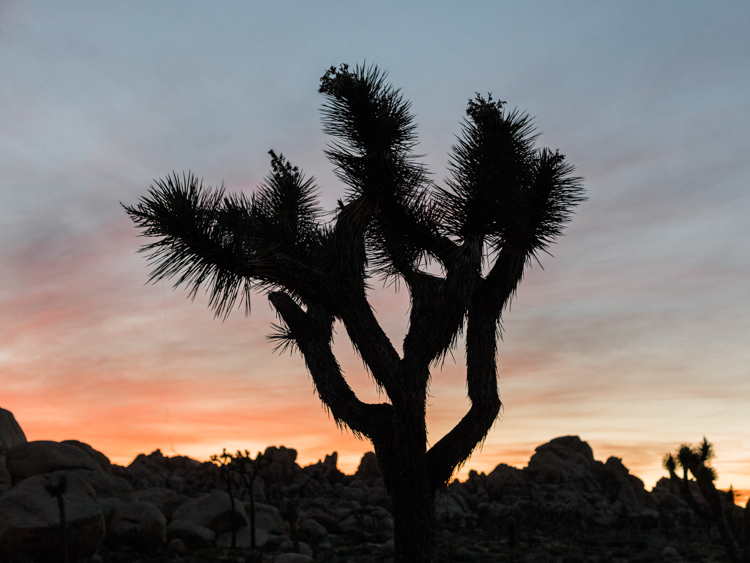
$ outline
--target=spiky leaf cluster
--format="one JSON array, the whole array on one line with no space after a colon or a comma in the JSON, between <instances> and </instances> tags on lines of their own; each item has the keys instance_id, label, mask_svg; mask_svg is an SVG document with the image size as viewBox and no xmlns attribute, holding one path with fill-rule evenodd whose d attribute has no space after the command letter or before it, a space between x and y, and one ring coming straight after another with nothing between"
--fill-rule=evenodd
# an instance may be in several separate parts
<instances>
[{"instance_id":1,"label":"spiky leaf cluster","mask_svg":"<svg viewBox=\"0 0 750 563\"><path fill-rule=\"evenodd\" d=\"M452 149L450 164L451 176L447 183L449 189L440 191L439 197L443 218L443 227L449 235L461 241L480 240L487 242L494 253L504 249L515 249L533 255L547 247L561 233L564 226L571 218L573 208L583 200L580 178L572 176L573 168L559 152L533 147L537 136L530 115L516 111L505 111L503 102L477 94L468 104L463 132Z\"/></svg>"},{"instance_id":2,"label":"spiky leaf cluster","mask_svg":"<svg viewBox=\"0 0 750 563\"><path fill-rule=\"evenodd\" d=\"M714 468L708 465L715 455L712 444L704 437L703 441L693 449L688 444L684 444L680 447L675 455L669 454L664 458L663 465L671 474L675 472L677 468L682 468L686 475L688 471L696 477L703 476L707 477L712 481L717 480L717 474Z\"/></svg>"},{"instance_id":3,"label":"spiky leaf cluster","mask_svg":"<svg viewBox=\"0 0 750 563\"><path fill-rule=\"evenodd\" d=\"M368 256L374 270L385 275L408 274L423 257L427 239L433 238L438 232L436 211L427 190L429 184L424 166L417 162L412 152L417 143L416 128L410 106L399 90L386 83L386 75L373 66L367 68L358 66L352 72L346 64L337 68L331 67L321 79L320 91L327 98L322 110L324 131L335 138L325 153L334 166L336 175L347 187L347 203L354 203L368 238Z\"/></svg>"},{"instance_id":4,"label":"spiky leaf cluster","mask_svg":"<svg viewBox=\"0 0 750 563\"><path fill-rule=\"evenodd\" d=\"M175 287L186 284L190 289L190 296L194 298L201 286L208 289L210 306L217 316L225 317L239 299L249 313L251 289L256 288L268 290L284 286L276 274L276 263L280 253L306 264L315 264L320 260L325 232L317 223L319 211L315 205L316 187L312 178L307 179L281 155L271 152L272 171L258 191L249 199L243 194L226 195L224 186L215 189L206 185L193 174L173 175L155 182L136 206L124 207L137 226L143 229L142 236L153 237L156 241L142 247L140 252L146 252L153 267L149 281L176 277Z\"/></svg>"}]
</instances>

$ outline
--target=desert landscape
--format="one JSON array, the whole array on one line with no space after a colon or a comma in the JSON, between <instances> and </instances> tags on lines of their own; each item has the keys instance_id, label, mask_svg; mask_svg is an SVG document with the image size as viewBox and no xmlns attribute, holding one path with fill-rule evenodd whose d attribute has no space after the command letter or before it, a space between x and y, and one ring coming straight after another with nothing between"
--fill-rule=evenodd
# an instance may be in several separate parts
<instances>
[{"instance_id":1,"label":"desert landscape","mask_svg":"<svg viewBox=\"0 0 750 563\"><path fill-rule=\"evenodd\" d=\"M230 485L235 502L233 511L220 465L179 456L169 457L158 451L140 455L127 467L111 464L106 455L79 441L26 441L23 431L9 411L2 411L0 430L0 551L1 561L60 560L60 521L58 505L48 488L64 479L69 560L109 562L164 561L248 561L288 563L393 561L393 523L389 503L374 453L365 454L354 476L338 471L336 452L315 464L299 467L295 449L270 446L257 459L257 477L252 484L256 547L251 550L250 493L239 479ZM454 480L437 498L439 541L437 562L525 562L728 561L716 524L702 521L681 497L677 485L665 477L651 491L615 457L598 462L588 444L577 436L563 436L540 446L522 470L501 463L489 474L471 471L467 481ZM741 523L744 510L735 504L727 513Z\"/></svg>"}]
</instances>

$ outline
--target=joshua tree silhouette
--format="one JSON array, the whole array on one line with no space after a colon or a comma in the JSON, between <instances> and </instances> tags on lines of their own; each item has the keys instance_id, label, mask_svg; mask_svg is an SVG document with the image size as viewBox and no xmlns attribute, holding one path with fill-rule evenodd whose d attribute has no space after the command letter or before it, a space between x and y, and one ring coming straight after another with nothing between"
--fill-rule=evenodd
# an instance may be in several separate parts
<instances>
[{"instance_id":1,"label":"joshua tree silhouette","mask_svg":"<svg viewBox=\"0 0 750 563\"><path fill-rule=\"evenodd\" d=\"M54 483L48 481L44 486L46 491L49 495L57 500L60 522L60 544L61 562L68 563L68 542L67 523L65 506L64 495L67 490L67 477L60 474Z\"/></svg>"},{"instance_id":2,"label":"joshua tree silhouette","mask_svg":"<svg viewBox=\"0 0 750 563\"><path fill-rule=\"evenodd\" d=\"M436 545L434 496L489 432L501 408L497 387L496 357L501 315L520 283L525 266L560 235L575 206L583 200L581 183L561 153L533 147L536 135L529 115L504 109L504 103L478 95L469 102L462 133L452 151L450 174L444 189L436 186L413 154L417 141L410 105L377 68L339 66L326 72L321 81L324 131L335 138L325 152L347 189L330 222L322 222L314 182L280 155L271 152L271 174L251 198L205 187L191 174L158 179L136 206L124 208L145 236L158 239L142 248L152 260L151 280L177 277L176 286L187 285L193 297L202 285L210 291L210 305L218 316L226 316L239 298L248 308L251 289L266 291L281 320L272 338L280 349L295 348L301 352L319 395L337 423L372 441L393 506L396 562L430 562ZM449 433L428 449L425 410L431 368L440 362L465 332L469 411ZM411 299L409 326L400 355L378 323L366 298L371 278L404 282ZM333 325L340 320L387 402L366 405L352 392L332 352ZM425 268L426 261L438 264L439 274Z\"/></svg>"},{"instance_id":3,"label":"joshua tree silhouette","mask_svg":"<svg viewBox=\"0 0 750 563\"><path fill-rule=\"evenodd\" d=\"M716 489L714 482L717 477L716 470L708 464L714 456L713 445L704 437L703 442L695 448L683 444L675 455L667 454L663 463L670 475L670 479L677 484L681 495L694 512L701 518L707 521L716 523L729 558L734 563L750 563L750 499L743 512L743 517L740 521L728 515L728 508L734 508L734 492L731 488L728 494ZM696 498L691 490L689 474L693 475L703 498ZM682 468L683 477L678 476L676 472L677 468Z\"/></svg>"},{"instance_id":4,"label":"joshua tree silhouette","mask_svg":"<svg viewBox=\"0 0 750 563\"><path fill-rule=\"evenodd\" d=\"M210 456L210 461L219 467L220 475L225 484L230 501L232 533L231 536L231 547L236 549L236 540L238 528L237 515L233 488L234 482L234 477L232 464L234 461L233 455L228 453L224 447L222 454Z\"/></svg>"},{"instance_id":5,"label":"joshua tree silhouette","mask_svg":"<svg viewBox=\"0 0 750 563\"><path fill-rule=\"evenodd\" d=\"M244 453L238 450L231 462L229 467L237 473L249 496L250 504L250 512L249 517L250 523L251 545L251 549L256 549L255 510L255 499L253 489L254 483L259 474L260 469L264 464L265 460L261 452L258 453L255 459L252 458L249 451L245 449Z\"/></svg>"}]
</instances>

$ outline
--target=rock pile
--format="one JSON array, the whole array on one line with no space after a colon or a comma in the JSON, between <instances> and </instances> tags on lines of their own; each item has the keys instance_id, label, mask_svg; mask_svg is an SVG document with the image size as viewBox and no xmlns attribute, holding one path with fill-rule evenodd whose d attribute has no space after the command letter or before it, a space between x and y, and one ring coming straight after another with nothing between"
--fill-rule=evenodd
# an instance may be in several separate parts
<instances>
[{"instance_id":1,"label":"rock pile","mask_svg":"<svg viewBox=\"0 0 750 563\"><path fill-rule=\"evenodd\" d=\"M11 413L0 411L0 562L19 556L41 561L60 559L61 549L59 502L48 491L63 479L69 559L93 557L97 552L119 550L144 553L168 548L179 553L231 547L233 533L236 547L249 548L251 540L249 492L237 482L232 490L233 504L216 465L180 456L166 457L158 450L148 455L140 454L127 468L110 463L105 455L82 442L27 441ZM585 530L632 529L673 532L696 521L668 480L662 480L652 492L646 491L641 480L630 474L620 459L611 457L605 463L595 460L590 446L575 436L565 436L538 447L526 468L518 469L501 463L489 475L472 471L465 482L454 481L437 499L438 522L447 533L481 529L500 530L512 525L533 533L566 536ZM366 549L368 560L388 559L393 547L393 520L375 455L365 454L355 475L344 475L337 467L337 453L304 468L296 464L297 451L282 447L268 447L253 486L255 514L255 542L267 561L353 561Z\"/></svg>"}]
</instances>

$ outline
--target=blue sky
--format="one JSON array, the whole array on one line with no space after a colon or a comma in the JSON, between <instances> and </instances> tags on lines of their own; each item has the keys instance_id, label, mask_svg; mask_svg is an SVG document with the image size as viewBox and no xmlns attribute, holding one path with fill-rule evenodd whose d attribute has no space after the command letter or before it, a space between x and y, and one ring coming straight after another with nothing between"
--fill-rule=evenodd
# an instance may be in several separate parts
<instances>
[{"instance_id":1,"label":"blue sky","mask_svg":"<svg viewBox=\"0 0 750 563\"><path fill-rule=\"evenodd\" d=\"M523 465L535 446L561 434L578 434L593 445L597 459L616 454L650 485L663 474L660 456L683 442L697 442L705 435L716 444L720 484L750 489L750 314L750 158L750 57L750 7L744 2L474 2L468 6L445 2L24 2L3 0L0 10L0 406L13 411L31 439L81 438L123 463L155 447L205 458L226 446L260 448L276 442L299 448L302 461L312 461L337 448L348 470L369 446L339 432L317 402L300 358L274 356L264 338L273 315L263 296L255 296L250 319L238 311L227 322L214 321L203 296L191 304L182 290L173 293L168 284L144 285L148 271L134 231L119 203L134 204L155 178L190 169L208 183L250 193L269 171L268 149L281 152L319 181L323 205L331 209L342 190L322 152L327 142L320 125L318 80L329 65L376 63L413 104L423 157L439 184L469 97L485 91L535 116L540 145L560 149L584 179L588 197L550 257L530 270L505 320L499 361L504 412L484 446L467 465L486 470L503 461ZM461 417L466 407L461 349L434 378L429 427L436 439ZM404 330L407 296L378 288L372 299L385 328L397 341ZM336 345L356 389L366 398L376 397L344 339Z\"/></svg>"}]
</instances>

